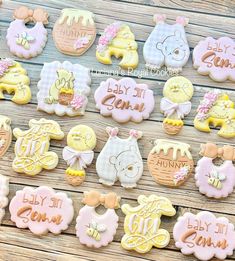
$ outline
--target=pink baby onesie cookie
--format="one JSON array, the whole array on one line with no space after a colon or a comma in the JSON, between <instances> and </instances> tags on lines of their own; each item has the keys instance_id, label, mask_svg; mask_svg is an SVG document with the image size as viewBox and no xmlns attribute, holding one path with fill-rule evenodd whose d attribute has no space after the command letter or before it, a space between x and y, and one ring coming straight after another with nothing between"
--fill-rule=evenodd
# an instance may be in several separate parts
<instances>
[{"instance_id":1,"label":"pink baby onesie cookie","mask_svg":"<svg viewBox=\"0 0 235 261\"><path fill-rule=\"evenodd\" d=\"M36 56L40 54L45 46L47 41L47 31L43 25L48 23L48 14L44 9L39 8L32 10L25 6L21 6L15 10L13 16L15 20L10 25L7 31L7 37L6 35L7 43L11 52L18 57L28 59ZM31 28L26 27L25 24L29 22L34 22L35 26Z\"/></svg>"},{"instance_id":2,"label":"pink baby onesie cookie","mask_svg":"<svg viewBox=\"0 0 235 261\"><path fill-rule=\"evenodd\" d=\"M96 191L92 191L88 192L84 192L84 196L83 203L87 205L80 209L79 214L76 220L76 234L82 244L84 244L89 247L99 248L100 247L105 246L112 242L118 226L118 216L115 211L115 209L120 208L119 204L120 198L114 193L109 193L105 195L100 193ZM96 212L95 208L99 206L99 205L103 205L108 210L103 214L101 215Z\"/></svg>"},{"instance_id":3,"label":"pink baby onesie cookie","mask_svg":"<svg viewBox=\"0 0 235 261\"><path fill-rule=\"evenodd\" d=\"M179 217L177 222L174 227L173 231L173 235L175 242L176 247L180 249L183 254L186 255L194 254L194 256L200 260L207 261L214 257L215 257L223 261L228 255L232 255L235 248L235 235L234 226L227 218L223 217L216 218L215 215L207 211L203 211L195 215L191 213L187 212L183 216Z\"/></svg>"},{"instance_id":4,"label":"pink baby onesie cookie","mask_svg":"<svg viewBox=\"0 0 235 261\"><path fill-rule=\"evenodd\" d=\"M227 145L223 146L222 148L218 148L215 144L211 143L201 144L201 150L199 154L203 156L198 162L195 170L196 174L195 173L196 184L200 192L208 197L219 198L226 197L232 192L235 185L235 168L232 162L235 158L235 148L231 146ZM222 165L218 166L214 165L213 160L218 157L221 157L224 161Z\"/></svg>"}]
</instances>

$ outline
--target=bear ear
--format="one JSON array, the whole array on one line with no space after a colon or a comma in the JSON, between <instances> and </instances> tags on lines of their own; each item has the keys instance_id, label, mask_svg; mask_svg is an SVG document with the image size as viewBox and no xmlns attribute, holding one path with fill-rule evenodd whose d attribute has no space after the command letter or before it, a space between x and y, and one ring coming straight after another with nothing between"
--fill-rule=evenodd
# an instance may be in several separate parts
<instances>
[{"instance_id":1,"label":"bear ear","mask_svg":"<svg viewBox=\"0 0 235 261\"><path fill-rule=\"evenodd\" d=\"M113 156L112 155L109 159L109 162L114 165L115 165L117 161L117 157Z\"/></svg>"},{"instance_id":2,"label":"bear ear","mask_svg":"<svg viewBox=\"0 0 235 261\"><path fill-rule=\"evenodd\" d=\"M174 36L175 34L176 38L181 38L181 32L179 31L175 31Z\"/></svg>"},{"instance_id":3,"label":"bear ear","mask_svg":"<svg viewBox=\"0 0 235 261\"><path fill-rule=\"evenodd\" d=\"M159 41L156 45L156 48L160 50L164 49L163 48L163 44L160 42Z\"/></svg>"}]
</instances>

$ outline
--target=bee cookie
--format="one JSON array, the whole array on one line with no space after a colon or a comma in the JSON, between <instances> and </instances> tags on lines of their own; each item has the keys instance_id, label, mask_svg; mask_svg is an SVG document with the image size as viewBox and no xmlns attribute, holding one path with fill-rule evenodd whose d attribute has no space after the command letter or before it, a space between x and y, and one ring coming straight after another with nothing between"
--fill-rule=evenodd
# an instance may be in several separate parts
<instances>
[{"instance_id":1,"label":"bee cookie","mask_svg":"<svg viewBox=\"0 0 235 261\"><path fill-rule=\"evenodd\" d=\"M11 123L11 119L5 116L1 115L0 116L0 158L5 154L9 147L12 141L12 136Z\"/></svg>"},{"instance_id":2,"label":"bee cookie","mask_svg":"<svg viewBox=\"0 0 235 261\"><path fill-rule=\"evenodd\" d=\"M136 68L138 64L138 56L137 47L138 49L137 43L135 40L135 36L127 25L120 22L116 22L112 24L105 28L104 32L99 39L96 52L96 57L98 61L104 64L112 64L111 56L113 55L117 58L122 58L119 64L120 67L124 69L132 68Z\"/></svg>"},{"instance_id":3,"label":"bee cookie","mask_svg":"<svg viewBox=\"0 0 235 261\"><path fill-rule=\"evenodd\" d=\"M167 81L164 86L163 93L164 97L161 100L160 107L161 111L164 115L166 117L163 122L163 127L166 133L172 135L176 134L180 131L184 124L182 120L185 116L189 114L191 110L191 104L190 99L192 98L194 90L191 82L187 78L180 76L176 76L178 77L173 77L168 80Z\"/></svg>"},{"instance_id":4,"label":"bee cookie","mask_svg":"<svg viewBox=\"0 0 235 261\"><path fill-rule=\"evenodd\" d=\"M173 70L177 71L181 71L183 66L187 63L188 59L189 59L190 51L186 36L184 27L188 24L189 19L182 17L177 17L175 25L170 25L165 23L166 16L155 14L154 17L154 21L156 25L152 32L145 43L143 49L143 53L146 64L146 67L152 70L157 70L165 65L169 71Z\"/></svg>"},{"instance_id":5,"label":"bee cookie","mask_svg":"<svg viewBox=\"0 0 235 261\"><path fill-rule=\"evenodd\" d=\"M58 163L58 155L54 152L48 151L50 144L50 139L54 139L59 140L63 139L64 135L58 123L52 120L48 120L43 118L39 120L33 119L29 121L29 130L24 131L17 128L13 129L13 133L17 140L15 146L15 158L12 165L14 171L27 174L32 176L36 175L41 172L42 169L50 170L55 168Z\"/></svg>"},{"instance_id":6,"label":"bee cookie","mask_svg":"<svg viewBox=\"0 0 235 261\"><path fill-rule=\"evenodd\" d=\"M83 204L84 202L85 206L80 209L79 214L76 220L76 234L79 239L81 243L89 247L99 248L103 246L107 246L112 241L118 227L118 222L119 218L114 209L120 208L119 204L120 198L115 193L101 194L96 191L91 191L89 192L84 192ZM107 209L105 213L101 215L96 212L96 208L100 205L103 205Z\"/></svg>"},{"instance_id":7,"label":"bee cookie","mask_svg":"<svg viewBox=\"0 0 235 261\"><path fill-rule=\"evenodd\" d=\"M71 116L84 115L86 106L88 101L87 97L90 92L90 86L91 81L90 74L90 70L87 68L78 64L73 64L67 61L62 63L55 61L51 63L45 63L41 72L41 78L38 83L38 87L39 91L37 95L38 105L37 109L44 111L50 114L54 113L60 116L66 115Z\"/></svg>"},{"instance_id":8,"label":"bee cookie","mask_svg":"<svg viewBox=\"0 0 235 261\"><path fill-rule=\"evenodd\" d=\"M122 139L117 136L118 132L118 128L113 128L107 127L106 131L110 137L100 153L97 158L96 164L96 168L99 178L99 182L103 184L108 186L112 186L118 179L122 186L126 188L132 188L137 186L137 182L141 177L143 173L143 163L141 155L138 147L137 140L142 137L142 132L134 130L130 130L129 138Z\"/></svg>"},{"instance_id":9,"label":"bee cookie","mask_svg":"<svg viewBox=\"0 0 235 261\"><path fill-rule=\"evenodd\" d=\"M151 174L157 183L170 187L177 187L183 184L188 178L191 174L194 168L194 164L190 150L190 145L185 143L172 140L157 139L154 143L156 143L154 147L151 151L148 156L147 162L149 170Z\"/></svg>"},{"instance_id":10,"label":"bee cookie","mask_svg":"<svg viewBox=\"0 0 235 261\"><path fill-rule=\"evenodd\" d=\"M28 59L36 56L40 54L45 46L47 41L47 31L43 25L48 24L48 14L44 9L39 8L32 10L24 6L22 6L15 10L13 16L15 20L11 23L7 31L7 37L6 35L7 43L11 52L18 57ZM29 22L34 22L35 26L31 28L25 26L25 24Z\"/></svg>"},{"instance_id":11,"label":"bee cookie","mask_svg":"<svg viewBox=\"0 0 235 261\"><path fill-rule=\"evenodd\" d=\"M8 199L7 197L9 193L9 178L4 176L0 174L0 226L3 218L5 214L5 208L8 204Z\"/></svg>"}]
</instances>

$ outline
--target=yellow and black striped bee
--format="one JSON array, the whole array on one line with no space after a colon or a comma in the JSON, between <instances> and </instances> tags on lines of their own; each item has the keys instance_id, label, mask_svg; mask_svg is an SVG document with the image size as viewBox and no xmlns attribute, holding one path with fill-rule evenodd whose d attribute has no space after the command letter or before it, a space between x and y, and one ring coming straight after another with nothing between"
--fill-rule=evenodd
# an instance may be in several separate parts
<instances>
[{"instance_id":1,"label":"yellow and black striped bee","mask_svg":"<svg viewBox=\"0 0 235 261\"><path fill-rule=\"evenodd\" d=\"M103 224L98 224L94 221L92 220L87 227L88 227L87 231L86 232L87 235L93 238L97 241L100 241L101 237L100 233L104 232L106 230L106 226Z\"/></svg>"},{"instance_id":2,"label":"yellow and black striped bee","mask_svg":"<svg viewBox=\"0 0 235 261\"><path fill-rule=\"evenodd\" d=\"M17 36L16 42L17 44L22 46L25 48L23 49L29 50L30 48L30 44L28 44L36 39L34 37L27 34L27 32L22 32L21 34L17 34L16 38Z\"/></svg>"},{"instance_id":3,"label":"yellow and black striped bee","mask_svg":"<svg viewBox=\"0 0 235 261\"><path fill-rule=\"evenodd\" d=\"M208 178L208 184L209 184L218 189L222 189L223 184L222 184L221 180L222 181L226 179L226 176L223 174L222 174L215 170L213 170L209 173Z\"/></svg>"}]
</instances>

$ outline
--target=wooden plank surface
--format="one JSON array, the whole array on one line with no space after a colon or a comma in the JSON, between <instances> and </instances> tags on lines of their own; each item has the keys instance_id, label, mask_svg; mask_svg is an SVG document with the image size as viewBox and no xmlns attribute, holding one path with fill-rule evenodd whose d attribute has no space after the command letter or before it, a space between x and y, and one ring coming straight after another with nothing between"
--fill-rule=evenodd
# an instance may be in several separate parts
<instances>
[{"instance_id":1,"label":"wooden plank surface","mask_svg":"<svg viewBox=\"0 0 235 261\"><path fill-rule=\"evenodd\" d=\"M88 167L86 180L80 187L73 187L67 184L64 178L66 165L61 156L62 148L66 145L65 141L51 141L51 150L56 152L60 159L57 168L52 171L44 171L35 177L30 177L15 173L11 167L14 156L13 150L15 142L15 138L8 151L0 161L0 173L10 177L10 199L14 196L16 191L27 185L33 186L48 185L59 191L65 191L73 199L75 211L75 217L68 230L58 236L49 235L38 238L26 229L18 230L10 220L8 208L0 230L0 260L58 260L62 261L73 260L146 260L171 261L182 260L197 260L192 256L184 256L175 248L172 236L172 230L178 216L187 211L195 213L201 210L209 210L220 216L228 217L235 225L235 193L223 200L208 199L199 193L192 175L184 185L177 189L170 189L159 185L154 182L147 169L146 160L156 138L169 138L162 129L163 117L159 110L159 105L162 94L162 88L169 75L152 75L145 72L142 50L144 42L152 30L154 25L151 17L156 13L165 13L172 24L176 16L183 15L190 18L190 23L186 29L191 51L203 37L210 36L218 37L223 36L229 36L235 39L235 2L231 0L223 1L201 0L194 1L174 0L124 0L120 1L102 0L68 0L64 1L54 0L35 1L25 0L18 0L12 1L4 0L0 10L0 57L11 57L22 63L27 70L31 80L32 99L29 104L21 106L15 104L10 101L10 97L0 103L0 113L12 117L12 127L28 129L28 121L32 118L40 119L42 117L55 120L60 124L63 131L67 134L71 127L79 123L87 124L95 130L98 140L95 150L95 158L92 165ZM167 229L171 235L170 244L164 249L153 249L148 254L142 255L121 248L120 241L123 235L123 226L124 216L120 209L117 212L120 218L119 226L113 242L109 246L99 249L90 249L81 245L75 235L75 220L81 205L82 192L95 188L101 192L114 191L122 196L122 203L129 203L135 206L138 195L142 194L146 195L155 194L168 197L174 205L177 211L176 216L171 218L162 217L162 227ZM95 43L89 51L79 58L66 56L57 51L52 40L52 28L62 9L67 7L87 9L95 13L98 36L106 26L116 20L127 22L135 33L139 48L140 62L138 68L132 72L123 71L118 68L118 61L114 61L113 66L106 66L99 63L95 57ZM50 115L36 110L37 83L44 62L50 62L55 60L77 62L90 68L92 72L92 89L85 116L72 118ZM139 144L140 150L144 163L144 173L136 188L131 190L124 190L118 182L111 188L105 187L98 183L98 178L95 168L95 161L107 139L103 129L107 126L119 126L121 136L125 137L129 128L135 128L143 131L144 135ZM95 108L93 95L100 82L108 78L111 72L116 79L129 75L139 82L143 82L149 85L154 92L156 104L154 111L149 119L139 124L130 123L119 125L110 118L103 118ZM48 27L48 42L42 54L30 60L24 60L13 57L9 52L5 38L7 29L12 19L13 10L23 3L33 8L41 6L47 9L50 15ZM217 130L213 128L210 134L198 132L193 126L193 121L199 101L206 91L216 88L222 89L229 93L231 99L235 102L235 84L230 82L220 83L215 83L207 77L200 76L192 67L191 58L184 68L182 74L193 82L195 91L192 101L193 105L191 113L185 119L185 125L181 133L173 138L190 143L195 163L199 158L198 153L201 140L215 142L220 145L227 144L235 144L233 139L228 140L217 136ZM235 260L235 254L229 260Z\"/></svg>"}]
</instances>

